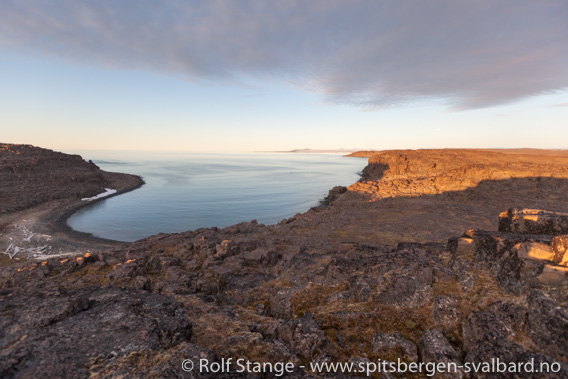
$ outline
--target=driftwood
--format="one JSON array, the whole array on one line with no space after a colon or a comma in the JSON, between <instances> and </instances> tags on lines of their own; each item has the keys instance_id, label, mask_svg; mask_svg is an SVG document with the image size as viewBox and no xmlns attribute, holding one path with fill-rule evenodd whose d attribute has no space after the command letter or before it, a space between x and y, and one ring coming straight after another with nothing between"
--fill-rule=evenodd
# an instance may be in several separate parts
<instances>
[{"instance_id":1,"label":"driftwood","mask_svg":"<svg viewBox=\"0 0 568 379\"><path fill-rule=\"evenodd\" d=\"M23 253L27 255L31 254L34 255L48 254L51 248L48 244L37 246L32 246L41 243L45 243L51 240L52 236L40 233L35 233L24 224L17 224L13 224L14 237L9 237L9 245L5 250L0 252L7 255L12 259L17 255Z\"/></svg>"},{"instance_id":2,"label":"driftwood","mask_svg":"<svg viewBox=\"0 0 568 379\"><path fill-rule=\"evenodd\" d=\"M42 245L44 246L26 248L24 249L17 246L12 243L8 246L8 248L2 253L6 254L12 259L19 253L40 254L45 253L46 249L47 250L52 248L48 245Z\"/></svg>"},{"instance_id":3,"label":"driftwood","mask_svg":"<svg viewBox=\"0 0 568 379\"><path fill-rule=\"evenodd\" d=\"M10 258L11 260L20 250L20 248L14 245L14 243L11 243L8 247L5 252ZM13 251L13 253L10 252Z\"/></svg>"}]
</instances>

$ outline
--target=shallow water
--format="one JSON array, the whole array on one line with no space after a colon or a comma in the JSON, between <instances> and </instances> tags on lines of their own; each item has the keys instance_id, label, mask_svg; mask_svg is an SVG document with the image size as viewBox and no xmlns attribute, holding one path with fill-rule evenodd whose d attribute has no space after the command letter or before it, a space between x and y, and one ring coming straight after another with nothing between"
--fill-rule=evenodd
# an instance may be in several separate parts
<instances>
[{"instance_id":1,"label":"shallow water","mask_svg":"<svg viewBox=\"0 0 568 379\"><path fill-rule=\"evenodd\" d=\"M333 186L349 185L358 180L360 172L366 164L366 159L346 157L335 154L251 153L193 153L90 152L82 154L85 159L91 159L104 170L141 175L147 184L137 190L102 201L79 211L68 220L69 225L75 230L91 233L96 236L123 241L132 241L162 232L178 232L211 226L223 227L244 221L255 219L260 223L271 224L305 211L319 203Z\"/></svg>"}]
</instances>

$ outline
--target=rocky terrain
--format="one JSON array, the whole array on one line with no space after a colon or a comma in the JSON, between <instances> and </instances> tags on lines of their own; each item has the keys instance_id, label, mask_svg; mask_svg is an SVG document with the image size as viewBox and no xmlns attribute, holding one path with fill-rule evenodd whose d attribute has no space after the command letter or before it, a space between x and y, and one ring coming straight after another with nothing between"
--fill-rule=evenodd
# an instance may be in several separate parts
<instances>
[{"instance_id":1,"label":"rocky terrain","mask_svg":"<svg viewBox=\"0 0 568 379\"><path fill-rule=\"evenodd\" d=\"M66 224L66 217L88 203L81 198L89 198L105 192L106 188L116 189L118 194L137 188L143 184L142 178L126 174L106 172L102 170L91 161L86 161L78 155L71 155L27 145L0 144L0 252L5 251L4 255L0 254L0 266L9 264L12 259L24 259L30 255L76 254L78 251L97 250L114 244L84 234L71 231Z\"/></svg>"},{"instance_id":2,"label":"rocky terrain","mask_svg":"<svg viewBox=\"0 0 568 379\"><path fill-rule=\"evenodd\" d=\"M128 187L137 182L137 178L133 176L103 171L91 161L85 162L80 155L71 155L26 145L20 145L0 144L0 200L0 214L6 214L27 209L49 201L73 198L77 199L91 197L103 192L105 187L118 188Z\"/></svg>"},{"instance_id":3,"label":"rocky terrain","mask_svg":"<svg viewBox=\"0 0 568 379\"><path fill-rule=\"evenodd\" d=\"M72 257L30 261L0 270L0 377L237 377L276 377L278 372L251 367L249 372L238 372L235 364L230 372L214 373L197 369L200 360L225 364L229 358L257 362L291 362L295 367L288 377L348 377L367 376L356 368L372 368L377 362L454 363L457 372L439 373L437 377L568 377L568 156L564 154L505 154L493 151L463 150L369 151L369 163L360 181L348 188L335 187L318 207L274 225L262 225L254 221L223 228L202 229L176 234L161 234L123 246ZM503 363L547 365L554 373L473 373L465 367L499 358ZM355 369L314 372L309 363L347 362ZM427 377L427 370L420 373L369 372L374 377ZM195 364L193 371L183 371L182 362L190 358Z\"/></svg>"}]
</instances>

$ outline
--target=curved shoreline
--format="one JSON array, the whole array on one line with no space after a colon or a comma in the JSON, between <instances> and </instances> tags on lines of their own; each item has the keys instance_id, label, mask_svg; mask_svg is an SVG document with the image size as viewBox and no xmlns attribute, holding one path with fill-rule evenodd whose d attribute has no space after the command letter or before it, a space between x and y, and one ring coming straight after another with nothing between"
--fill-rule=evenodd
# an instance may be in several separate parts
<instances>
[{"instance_id":1,"label":"curved shoreline","mask_svg":"<svg viewBox=\"0 0 568 379\"><path fill-rule=\"evenodd\" d=\"M113 177L110 184L117 190L115 194L89 202L72 198L56 199L44 202L29 208L1 215L0 220L0 245L4 254L0 254L0 267L12 265L27 259L42 260L59 257L80 255L86 252L99 253L125 245L128 241L119 241L95 236L89 233L74 230L67 223L68 218L81 209L113 196L117 196L138 189L146 183L140 176L120 173L108 173ZM19 249L17 253L9 252L10 246Z\"/></svg>"},{"instance_id":2,"label":"curved shoreline","mask_svg":"<svg viewBox=\"0 0 568 379\"><path fill-rule=\"evenodd\" d=\"M96 236L90 233L78 231L70 227L67 221L74 214L80 210L88 207L113 197L121 195L135 190L142 187L146 183L139 175L126 174L138 178L138 182L136 185L122 189L117 189L117 192L111 195L100 198L90 201L85 201L81 200L68 208L63 210L63 213L59 214L52 224L57 231L64 233L70 237L76 239L80 239L85 242L98 243L113 244L118 245L128 243L127 241L114 240Z\"/></svg>"},{"instance_id":3,"label":"curved shoreline","mask_svg":"<svg viewBox=\"0 0 568 379\"><path fill-rule=\"evenodd\" d=\"M68 222L71 217L87 207L95 205L100 201L122 193L118 193L81 204L67 210L58 217L57 221L59 229L78 238L85 238L93 241L116 242L133 242L151 237L157 234L164 233L169 234L214 227L222 228L259 218L264 217L260 222L270 225L274 225L297 214L303 214L315 207L320 207L332 189L338 186L351 186L361 178L362 172L369 160L364 157L356 157L352 166L346 164L343 175L353 176L346 178L339 176L335 179L335 183L329 186L320 186L314 194L289 201L290 205L285 207L280 204L286 202L283 197L276 194L270 196L279 199L278 209L261 209L261 213L248 211L248 215L243 214L239 220L227 220L223 217L217 216L216 220L196 220L190 219L190 225L169 223L158 216L152 215L153 224L148 224L145 230L140 231L139 225L135 221L137 214L136 205L125 199L127 206L120 206L125 204L121 201L118 214L115 207L111 206L94 207L84 213L80 213L72 222L84 231L75 230ZM219 205L226 200L221 197L216 197L212 203L213 205L217 204L217 208L210 210L211 212L226 211L232 204ZM175 206L188 204L188 199L198 206L200 205L195 195L187 198L175 198ZM162 199L155 204L166 209L171 203L166 199ZM117 224L124 233L114 233L112 228L108 228L109 224ZM121 219L120 215L135 215L128 220ZM140 202L147 199L146 195L141 195L137 197ZM347 156L343 155L332 159L344 160ZM257 160L252 161L242 164L246 167ZM88 222L90 217L96 219L95 223ZM288 164L291 171L296 169L292 164ZM152 174L148 174L147 179L150 183ZM295 185L290 187L290 193L295 190ZM269 189L263 188L266 193L270 195ZM237 211L247 211L244 207ZM175 229L180 225L185 229ZM126 234L131 238L124 240ZM267 216L269 210L273 215ZM304 182L312 182L313 178ZM228 188L231 184L225 183ZM270 181L269 185L275 186ZM194 164L192 160L187 161ZM266 220L269 216L271 220ZM94 235L95 232L100 236Z\"/></svg>"}]
</instances>

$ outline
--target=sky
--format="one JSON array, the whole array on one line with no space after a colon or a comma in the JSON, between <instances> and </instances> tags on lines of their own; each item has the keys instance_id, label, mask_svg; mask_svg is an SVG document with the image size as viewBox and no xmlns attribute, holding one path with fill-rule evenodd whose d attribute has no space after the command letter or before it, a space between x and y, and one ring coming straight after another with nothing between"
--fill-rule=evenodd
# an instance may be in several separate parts
<instances>
[{"instance_id":1,"label":"sky","mask_svg":"<svg viewBox=\"0 0 568 379\"><path fill-rule=\"evenodd\" d=\"M30 144L58 150L82 149L206 151L251 151L315 149L492 148L568 148L568 2L564 0L497 0L493 1L415 0L283 0L279 1L217 0L196 1L176 0L0 0L0 142Z\"/></svg>"}]
</instances>

